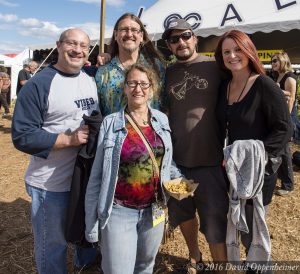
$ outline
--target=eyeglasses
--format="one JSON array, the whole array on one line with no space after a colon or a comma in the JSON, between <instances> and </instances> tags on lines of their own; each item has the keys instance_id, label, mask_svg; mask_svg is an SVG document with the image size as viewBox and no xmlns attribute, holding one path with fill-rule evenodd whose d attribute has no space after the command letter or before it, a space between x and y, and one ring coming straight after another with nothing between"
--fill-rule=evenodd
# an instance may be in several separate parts
<instances>
[{"instance_id":1,"label":"eyeglasses","mask_svg":"<svg viewBox=\"0 0 300 274\"><path fill-rule=\"evenodd\" d=\"M131 31L131 33L136 35L140 33L141 31L140 29L134 28L119 28L118 31L122 33L122 34L127 33L130 31Z\"/></svg>"},{"instance_id":2,"label":"eyeglasses","mask_svg":"<svg viewBox=\"0 0 300 274\"><path fill-rule=\"evenodd\" d=\"M179 35L170 36L167 40L170 44L174 44L178 43L181 38L183 41L187 41L188 40L193 36L193 33L191 32L185 32Z\"/></svg>"},{"instance_id":3,"label":"eyeglasses","mask_svg":"<svg viewBox=\"0 0 300 274\"><path fill-rule=\"evenodd\" d=\"M271 63L277 63L278 61L278 59L273 59L272 58Z\"/></svg>"},{"instance_id":4,"label":"eyeglasses","mask_svg":"<svg viewBox=\"0 0 300 274\"><path fill-rule=\"evenodd\" d=\"M91 45L80 42L72 40L63 40L65 41L61 41L61 42L66 44L69 47L73 48L77 48L79 45L81 49L84 50L88 50L90 46Z\"/></svg>"},{"instance_id":5,"label":"eyeglasses","mask_svg":"<svg viewBox=\"0 0 300 274\"><path fill-rule=\"evenodd\" d=\"M150 83L144 82L131 81L127 81L126 84L128 87L132 88L136 88L138 84L141 88L142 89L148 89L151 85Z\"/></svg>"}]
</instances>

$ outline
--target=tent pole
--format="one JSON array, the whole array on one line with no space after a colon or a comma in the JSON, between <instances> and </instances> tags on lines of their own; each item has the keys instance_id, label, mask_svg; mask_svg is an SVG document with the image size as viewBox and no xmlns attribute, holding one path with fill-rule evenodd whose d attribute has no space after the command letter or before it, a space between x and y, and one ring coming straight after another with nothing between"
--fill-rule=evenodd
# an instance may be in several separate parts
<instances>
[{"instance_id":1,"label":"tent pole","mask_svg":"<svg viewBox=\"0 0 300 274\"><path fill-rule=\"evenodd\" d=\"M97 41L89 53L89 55L88 55L89 57L97 45Z\"/></svg>"},{"instance_id":2,"label":"tent pole","mask_svg":"<svg viewBox=\"0 0 300 274\"><path fill-rule=\"evenodd\" d=\"M100 19L100 32L99 49L99 53L104 53L104 47L105 25L105 0L101 0L101 4Z\"/></svg>"},{"instance_id":3,"label":"tent pole","mask_svg":"<svg viewBox=\"0 0 300 274\"><path fill-rule=\"evenodd\" d=\"M33 76L37 73L46 61L52 53L56 48L56 46L53 48L52 49L45 59L43 61L35 71L33 74Z\"/></svg>"}]
</instances>

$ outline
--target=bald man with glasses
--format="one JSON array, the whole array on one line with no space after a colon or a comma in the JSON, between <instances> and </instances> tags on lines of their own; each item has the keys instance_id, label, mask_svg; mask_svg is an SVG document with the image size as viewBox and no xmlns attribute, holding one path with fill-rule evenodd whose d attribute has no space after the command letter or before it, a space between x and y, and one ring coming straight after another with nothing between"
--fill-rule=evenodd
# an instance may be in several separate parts
<instances>
[{"instance_id":1,"label":"bald man with glasses","mask_svg":"<svg viewBox=\"0 0 300 274\"><path fill-rule=\"evenodd\" d=\"M19 93L14 112L12 126L12 137L15 148L32 156L25 177L25 183L27 192L32 199L31 210L31 217L34 239L34 251L38 274L67 274L67 249L68 245L65 236L67 214L70 198L71 183L76 157L82 144L86 144L89 136L89 128L83 122L83 115L91 116L92 112L99 110L96 84L94 78L86 74L82 69L87 60L90 41L88 34L77 28L64 31L57 42L58 62L50 65L29 80ZM80 269L93 261L96 256L96 250L91 248L75 248L75 266Z\"/></svg>"}]
</instances>

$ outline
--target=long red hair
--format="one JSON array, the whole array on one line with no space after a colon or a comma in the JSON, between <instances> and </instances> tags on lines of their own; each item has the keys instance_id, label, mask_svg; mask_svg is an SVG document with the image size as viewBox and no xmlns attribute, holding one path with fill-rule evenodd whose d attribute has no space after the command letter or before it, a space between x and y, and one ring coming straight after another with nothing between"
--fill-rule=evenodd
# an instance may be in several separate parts
<instances>
[{"instance_id":1,"label":"long red hair","mask_svg":"<svg viewBox=\"0 0 300 274\"><path fill-rule=\"evenodd\" d=\"M222 53L222 46L225 39L229 38L235 41L235 42L244 54L248 57L250 70L259 74L265 74L265 70L258 56L256 47L255 46L248 35L245 33L241 31L237 30L234 29L227 32L222 35L219 41L215 51L215 58L220 68L226 72L226 73L231 74L231 70L227 69L224 63Z\"/></svg>"}]
</instances>

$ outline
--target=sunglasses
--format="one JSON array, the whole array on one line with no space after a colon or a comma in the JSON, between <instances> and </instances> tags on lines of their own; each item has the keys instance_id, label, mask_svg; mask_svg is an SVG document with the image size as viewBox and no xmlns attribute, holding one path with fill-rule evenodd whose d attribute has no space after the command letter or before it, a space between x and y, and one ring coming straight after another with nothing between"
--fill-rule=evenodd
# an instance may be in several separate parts
<instances>
[{"instance_id":1,"label":"sunglasses","mask_svg":"<svg viewBox=\"0 0 300 274\"><path fill-rule=\"evenodd\" d=\"M170 44L174 44L178 43L181 38L183 41L187 41L188 40L193 36L193 33L191 32L185 32L179 35L170 36L167 40Z\"/></svg>"},{"instance_id":2,"label":"sunglasses","mask_svg":"<svg viewBox=\"0 0 300 274\"><path fill-rule=\"evenodd\" d=\"M271 63L277 63L278 61L278 59L273 59L272 58Z\"/></svg>"}]
</instances>

